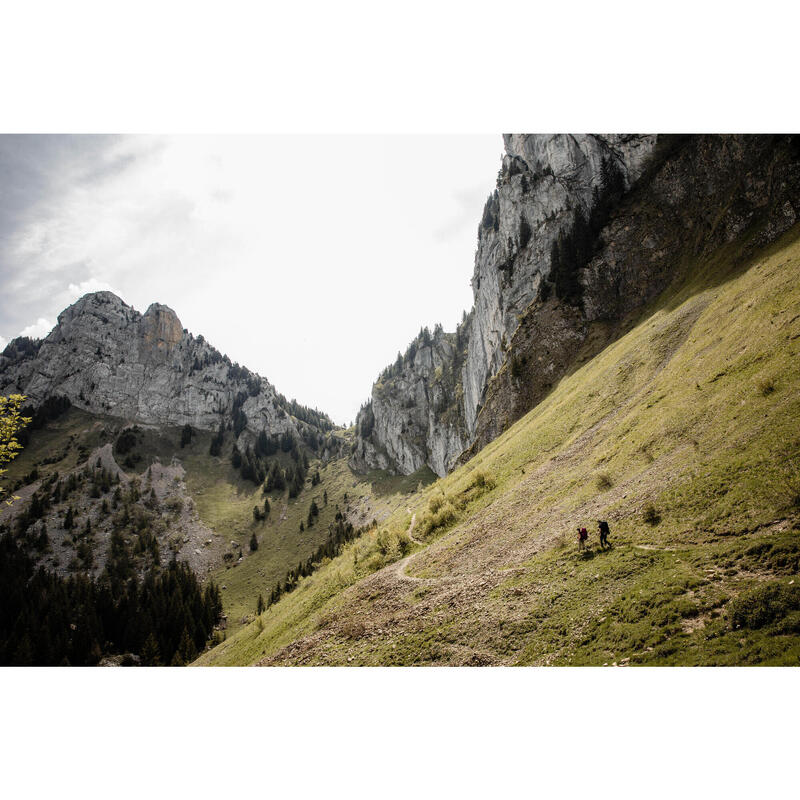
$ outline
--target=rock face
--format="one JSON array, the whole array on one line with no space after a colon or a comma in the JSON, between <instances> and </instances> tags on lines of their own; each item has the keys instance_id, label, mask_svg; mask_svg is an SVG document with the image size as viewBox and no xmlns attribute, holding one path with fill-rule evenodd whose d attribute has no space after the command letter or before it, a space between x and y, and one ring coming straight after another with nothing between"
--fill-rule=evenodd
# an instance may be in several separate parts
<instances>
[{"instance_id":1,"label":"rock face","mask_svg":"<svg viewBox=\"0 0 800 800\"><path fill-rule=\"evenodd\" d=\"M439 475L446 474L468 443L460 406L460 377L466 349L466 324L462 324L455 334L447 334L438 327L432 335L425 329L412 343L403 358L387 369L373 388L371 401L359 414L356 447L350 464L359 472L374 468L399 471L408 475L427 465Z\"/></svg>"},{"instance_id":2,"label":"rock face","mask_svg":"<svg viewBox=\"0 0 800 800\"><path fill-rule=\"evenodd\" d=\"M770 241L795 223L800 205L797 136L618 136L506 135L506 152L495 191L487 202L479 228L473 280L474 307L460 334L467 343L460 378L447 387L448 426L434 415L406 416L399 427L392 420L412 397L425 396L429 379L420 371L411 382L406 372L377 382L368 411L375 417L367 437L361 435L361 415L353 467L381 466L407 473L424 461L441 476L460 459L453 454L463 445L462 461L496 437L510 423L534 406L573 365L595 354L619 333L619 321L652 300L685 270L689 256L708 253L736 239L742 250ZM552 261L554 244L575 230L576 211L590 220L608 183L609 164L619 176L620 191L590 239L587 257L574 269L572 297L554 290L559 280Z\"/></svg>"},{"instance_id":3,"label":"rock face","mask_svg":"<svg viewBox=\"0 0 800 800\"><path fill-rule=\"evenodd\" d=\"M267 380L233 363L202 339L185 331L174 311L164 305L152 304L143 315L109 292L87 294L59 315L57 326L40 344L19 346L12 341L0 357L0 394L23 393L35 407L53 395L68 397L73 404L85 410L147 424L180 426L187 424L202 430L218 430L221 424L230 425L236 411L244 412L246 421L239 414L240 434L251 440L262 430L270 434L289 432L298 437L311 430L331 430L330 419L306 409L310 422L302 421L288 414L286 401Z\"/></svg>"},{"instance_id":4,"label":"rock face","mask_svg":"<svg viewBox=\"0 0 800 800\"><path fill-rule=\"evenodd\" d=\"M472 285L475 305L460 335L465 353L459 363L459 374L445 390L444 406L450 411L446 424L426 404L416 416L400 412L409 403L427 395L428 385L424 367L378 382L373 389L371 407L375 423L368 437L360 436L352 464L355 468L380 467L408 473L427 463L439 476L446 474L465 447L474 440L478 415L489 380L502 365L505 349L522 313L537 295L541 281L549 274L551 245L570 222L576 208L589 209L595 187L600 187L604 159L613 161L620 170L628 187L639 178L656 143L656 136L505 135L505 153L495 192L488 199L480 224Z\"/></svg>"},{"instance_id":5,"label":"rock face","mask_svg":"<svg viewBox=\"0 0 800 800\"><path fill-rule=\"evenodd\" d=\"M624 331L622 323L665 290L671 283L688 275L695 265L725 247L740 261L796 224L800 208L800 141L797 137L759 136L693 136L671 141L638 190L622 200L597 239L593 256L579 272L580 302L574 305L540 295L524 312L506 350L501 367L488 383L484 404L478 415L470 447L461 458L465 461L533 407L570 368L589 359Z\"/></svg>"},{"instance_id":6,"label":"rock face","mask_svg":"<svg viewBox=\"0 0 800 800\"><path fill-rule=\"evenodd\" d=\"M549 275L552 245L570 224L576 209L589 210L595 188L601 185L603 159L610 159L620 170L628 188L640 177L656 144L656 136L637 136L505 135L506 150L496 192L488 201L481 223L473 277L474 314L463 378L465 423L470 436L474 436L478 412L482 404L488 380L501 366L507 344L517 325L521 315L538 294L541 281Z\"/></svg>"}]
</instances>

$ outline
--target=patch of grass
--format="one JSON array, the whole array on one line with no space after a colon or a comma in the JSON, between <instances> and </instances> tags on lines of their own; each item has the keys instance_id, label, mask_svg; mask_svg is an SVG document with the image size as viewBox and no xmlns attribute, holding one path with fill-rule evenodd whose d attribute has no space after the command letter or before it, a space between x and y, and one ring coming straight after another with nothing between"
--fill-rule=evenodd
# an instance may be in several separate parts
<instances>
[{"instance_id":1,"label":"patch of grass","mask_svg":"<svg viewBox=\"0 0 800 800\"><path fill-rule=\"evenodd\" d=\"M741 594L731 602L728 610L732 627L758 629L782 620L791 612L800 610L800 585L787 585L785 581L770 581Z\"/></svg>"}]
</instances>

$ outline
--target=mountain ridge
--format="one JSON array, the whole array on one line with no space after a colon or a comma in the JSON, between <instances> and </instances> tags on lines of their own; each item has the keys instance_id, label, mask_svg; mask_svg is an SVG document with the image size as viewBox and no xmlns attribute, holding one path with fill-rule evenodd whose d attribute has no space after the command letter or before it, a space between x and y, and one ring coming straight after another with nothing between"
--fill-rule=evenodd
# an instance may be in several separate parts
<instances>
[{"instance_id":1,"label":"mountain ridge","mask_svg":"<svg viewBox=\"0 0 800 800\"><path fill-rule=\"evenodd\" d=\"M187 425L202 430L233 429L242 450L254 443L261 432L274 437L286 434L323 448L335 426L326 414L288 400L265 378L233 362L205 341L202 335L196 337L183 328L175 311L160 303L152 303L143 315L108 290L86 294L59 314L57 325L44 340L22 343L17 339L11 341L0 358L0 392L25 394L31 407L39 407L49 396L64 396L74 405L89 412L123 418L143 424L180 426Z\"/></svg>"}]
</instances>

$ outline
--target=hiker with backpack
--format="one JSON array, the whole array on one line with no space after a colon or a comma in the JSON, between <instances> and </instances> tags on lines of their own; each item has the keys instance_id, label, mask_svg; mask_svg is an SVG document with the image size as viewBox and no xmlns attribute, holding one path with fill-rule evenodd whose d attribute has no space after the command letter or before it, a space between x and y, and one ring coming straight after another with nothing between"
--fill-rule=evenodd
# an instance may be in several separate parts
<instances>
[{"instance_id":1,"label":"hiker with backpack","mask_svg":"<svg viewBox=\"0 0 800 800\"><path fill-rule=\"evenodd\" d=\"M579 551L584 551L586 547L586 542L588 538L588 530L584 527L580 527L576 530L578 531L579 547Z\"/></svg>"},{"instance_id":2,"label":"hiker with backpack","mask_svg":"<svg viewBox=\"0 0 800 800\"><path fill-rule=\"evenodd\" d=\"M598 521L598 526L600 538L600 543L601 549L605 549L606 546L611 547L610 543L608 541L608 536L610 532L608 523L604 520Z\"/></svg>"}]
</instances>

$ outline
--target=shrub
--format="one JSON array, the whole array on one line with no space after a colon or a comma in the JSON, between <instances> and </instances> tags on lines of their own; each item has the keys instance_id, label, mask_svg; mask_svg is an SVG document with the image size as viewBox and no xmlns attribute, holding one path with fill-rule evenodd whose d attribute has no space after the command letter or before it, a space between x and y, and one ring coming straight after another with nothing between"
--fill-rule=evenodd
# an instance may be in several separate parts
<instances>
[{"instance_id":1,"label":"shrub","mask_svg":"<svg viewBox=\"0 0 800 800\"><path fill-rule=\"evenodd\" d=\"M428 504L429 510L433 513L437 512L441 507L445 500L444 494L436 494L431 497Z\"/></svg>"},{"instance_id":2,"label":"shrub","mask_svg":"<svg viewBox=\"0 0 800 800\"><path fill-rule=\"evenodd\" d=\"M378 532L377 541L378 548L382 556L387 559L393 560L402 556L409 548L409 541L407 536L383 529Z\"/></svg>"},{"instance_id":3,"label":"shrub","mask_svg":"<svg viewBox=\"0 0 800 800\"><path fill-rule=\"evenodd\" d=\"M605 472L601 472L596 477L596 485L599 491L605 491L609 489L613 486L613 482L609 474Z\"/></svg>"},{"instance_id":4,"label":"shrub","mask_svg":"<svg viewBox=\"0 0 800 800\"><path fill-rule=\"evenodd\" d=\"M729 605L728 611L732 627L757 629L783 619L791 612L800 610L800 586L788 585L778 581L772 581L759 586L734 598Z\"/></svg>"},{"instance_id":5,"label":"shrub","mask_svg":"<svg viewBox=\"0 0 800 800\"><path fill-rule=\"evenodd\" d=\"M643 512L643 519L645 523L654 526L659 524L661 520L660 514L659 513L652 503L650 503L645 508Z\"/></svg>"},{"instance_id":6,"label":"shrub","mask_svg":"<svg viewBox=\"0 0 800 800\"><path fill-rule=\"evenodd\" d=\"M164 503L164 507L169 511L176 514L180 514L183 509L183 501L180 497L174 496L170 496Z\"/></svg>"},{"instance_id":7,"label":"shrub","mask_svg":"<svg viewBox=\"0 0 800 800\"><path fill-rule=\"evenodd\" d=\"M482 470L478 470L473 477L472 486L489 490L495 488L496 482L492 476L487 476Z\"/></svg>"},{"instance_id":8,"label":"shrub","mask_svg":"<svg viewBox=\"0 0 800 800\"><path fill-rule=\"evenodd\" d=\"M758 380L756 386L762 396L767 396L775 392L776 388L775 381L771 378L765 378Z\"/></svg>"}]
</instances>

